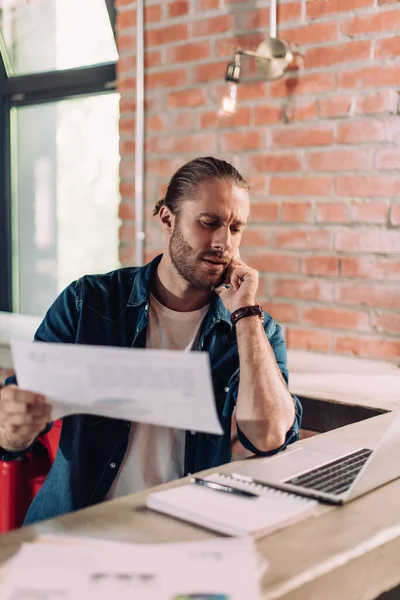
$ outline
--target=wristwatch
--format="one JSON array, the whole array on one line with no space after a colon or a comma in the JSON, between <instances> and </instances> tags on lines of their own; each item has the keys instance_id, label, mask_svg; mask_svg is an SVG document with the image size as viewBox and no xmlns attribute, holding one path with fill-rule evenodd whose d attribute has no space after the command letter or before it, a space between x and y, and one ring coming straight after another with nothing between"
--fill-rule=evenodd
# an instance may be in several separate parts
<instances>
[{"instance_id":1,"label":"wristwatch","mask_svg":"<svg viewBox=\"0 0 400 600\"><path fill-rule=\"evenodd\" d=\"M261 305L257 304L252 306L245 306L238 309L233 312L230 317L232 325L235 325L240 319L251 316L258 316L263 322L264 316L264 312Z\"/></svg>"}]
</instances>

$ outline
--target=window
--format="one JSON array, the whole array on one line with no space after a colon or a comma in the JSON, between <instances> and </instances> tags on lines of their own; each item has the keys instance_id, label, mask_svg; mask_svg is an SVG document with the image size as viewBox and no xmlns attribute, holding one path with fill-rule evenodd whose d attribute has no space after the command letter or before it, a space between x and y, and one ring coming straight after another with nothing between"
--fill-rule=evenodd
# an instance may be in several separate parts
<instances>
[{"instance_id":1,"label":"window","mask_svg":"<svg viewBox=\"0 0 400 600\"><path fill-rule=\"evenodd\" d=\"M59 292L74 279L86 273L107 271L118 267L118 202L118 135L119 97L115 90L115 61L117 57L113 32L114 10L110 0L0 0L0 19L2 36L0 74L0 194L0 309L42 316Z\"/></svg>"}]
</instances>

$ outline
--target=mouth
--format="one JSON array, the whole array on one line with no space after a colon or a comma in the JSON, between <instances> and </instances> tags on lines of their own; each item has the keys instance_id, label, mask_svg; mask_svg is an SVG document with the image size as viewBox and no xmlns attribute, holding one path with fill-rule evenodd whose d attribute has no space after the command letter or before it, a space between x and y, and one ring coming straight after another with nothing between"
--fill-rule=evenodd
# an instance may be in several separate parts
<instances>
[{"instance_id":1,"label":"mouth","mask_svg":"<svg viewBox=\"0 0 400 600\"><path fill-rule=\"evenodd\" d=\"M228 262L216 259L211 259L201 258L202 261L205 265L207 269L214 272L218 272L226 268Z\"/></svg>"}]
</instances>

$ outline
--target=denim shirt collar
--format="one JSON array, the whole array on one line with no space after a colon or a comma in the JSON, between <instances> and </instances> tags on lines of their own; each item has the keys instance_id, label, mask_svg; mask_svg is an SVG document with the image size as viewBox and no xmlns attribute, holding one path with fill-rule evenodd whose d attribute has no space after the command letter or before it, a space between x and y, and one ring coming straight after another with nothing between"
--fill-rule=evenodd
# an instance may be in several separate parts
<instances>
[{"instance_id":1,"label":"denim shirt collar","mask_svg":"<svg viewBox=\"0 0 400 600\"><path fill-rule=\"evenodd\" d=\"M145 266L139 268L135 273L129 298L127 303L127 307L135 307L149 302L149 296L150 284L153 274L157 268L162 258L162 253ZM230 312L224 306L222 301L217 294L213 291L210 301L209 309L203 324L203 331L206 335L217 322L225 322L231 330Z\"/></svg>"}]
</instances>

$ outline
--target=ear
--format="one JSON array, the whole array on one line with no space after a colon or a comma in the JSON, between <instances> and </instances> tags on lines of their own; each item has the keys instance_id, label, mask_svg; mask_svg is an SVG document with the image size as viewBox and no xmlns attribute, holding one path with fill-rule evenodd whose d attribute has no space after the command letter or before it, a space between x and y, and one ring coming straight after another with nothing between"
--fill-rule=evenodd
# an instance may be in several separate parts
<instances>
[{"instance_id":1,"label":"ear","mask_svg":"<svg viewBox=\"0 0 400 600\"><path fill-rule=\"evenodd\" d=\"M162 227L165 233L171 235L173 231L175 222L175 215L173 214L168 206L163 205L160 209L159 214L159 219Z\"/></svg>"}]
</instances>

